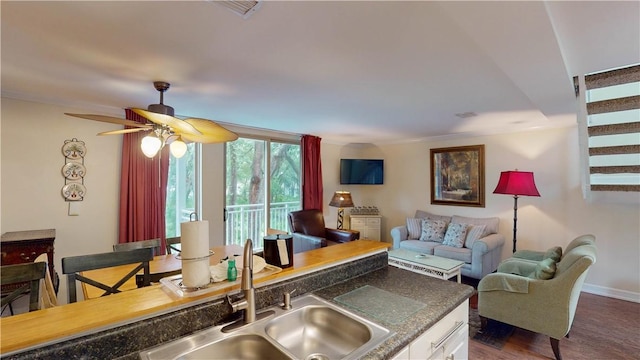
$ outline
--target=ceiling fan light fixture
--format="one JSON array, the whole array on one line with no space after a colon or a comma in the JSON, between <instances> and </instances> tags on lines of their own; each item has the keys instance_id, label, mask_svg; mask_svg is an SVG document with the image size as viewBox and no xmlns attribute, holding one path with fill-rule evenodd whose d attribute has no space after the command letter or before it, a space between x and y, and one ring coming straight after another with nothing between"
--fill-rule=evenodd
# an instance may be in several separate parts
<instances>
[{"instance_id":1,"label":"ceiling fan light fixture","mask_svg":"<svg viewBox=\"0 0 640 360\"><path fill-rule=\"evenodd\" d=\"M182 141L180 137L177 138L179 139L174 140L170 145L170 151L172 155L176 158L180 158L184 156L187 150L187 144Z\"/></svg>"},{"instance_id":2,"label":"ceiling fan light fixture","mask_svg":"<svg viewBox=\"0 0 640 360\"><path fill-rule=\"evenodd\" d=\"M141 142L141 149L145 156L149 158L153 158L158 152L162 147L162 142L153 132L143 138Z\"/></svg>"}]
</instances>

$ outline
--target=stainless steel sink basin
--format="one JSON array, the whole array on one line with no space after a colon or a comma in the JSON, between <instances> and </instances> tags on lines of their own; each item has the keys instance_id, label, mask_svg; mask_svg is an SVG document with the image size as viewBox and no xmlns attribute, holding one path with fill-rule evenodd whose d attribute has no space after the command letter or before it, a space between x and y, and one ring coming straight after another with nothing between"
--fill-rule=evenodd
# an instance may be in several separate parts
<instances>
[{"instance_id":1,"label":"stainless steel sink basin","mask_svg":"<svg viewBox=\"0 0 640 360\"><path fill-rule=\"evenodd\" d=\"M204 346L196 350L191 351L179 357L181 359L195 359L199 360L206 359L241 359L245 360L274 359L282 359L289 360L290 358L270 342L261 336L253 334L240 334L242 335L233 336Z\"/></svg>"},{"instance_id":2,"label":"stainless steel sink basin","mask_svg":"<svg viewBox=\"0 0 640 360\"><path fill-rule=\"evenodd\" d=\"M266 323L265 331L267 335L283 346L298 359L340 359L344 358L373 339L389 334L388 331L353 314L340 311L337 307L322 300L318 303L316 298L310 297L306 299L301 299L296 308Z\"/></svg>"},{"instance_id":3,"label":"stainless steel sink basin","mask_svg":"<svg viewBox=\"0 0 640 360\"><path fill-rule=\"evenodd\" d=\"M284 353L282 349L261 335L249 332L235 332L231 334L222 333L219 327L214 327L197 333L162 345L140 354L141 359L213 359L240 359L245 360L262 359L291 360L292 357Z\"/></svg>"},{"instance_id":4,"label":"stainless steel sink basin","mask_svg":"<svg viewBox=\"0 0 640 360\"><path fill-rule=\"evenodd\" d=\"M223 326L216 326L162 345L141 353L140 357L147 360L158 359L266 359L324 360L329 359L355 359L367 353L391 335L390 331L376 324L343 309L336 305L313 295L306 295L292 300L292 310L284 310L278 307L273 307L274 315L227 333L221 331Z\"/></svg>"}]
</instances>

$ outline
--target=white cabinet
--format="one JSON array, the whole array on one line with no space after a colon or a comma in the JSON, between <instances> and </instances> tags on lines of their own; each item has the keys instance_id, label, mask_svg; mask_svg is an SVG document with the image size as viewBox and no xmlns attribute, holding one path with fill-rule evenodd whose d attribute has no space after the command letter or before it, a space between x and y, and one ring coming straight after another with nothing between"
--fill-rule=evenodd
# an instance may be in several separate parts
<instances>
[{"instance_id":1,"label":"white cabinet","mask_svg":"<svg viewBox=\"0 0 640 360\"><path fill-rule=\"evenodd\" d=\"M468 300L467 300L438 322L399 353L392 359L396 360L428 359L439 360L455 360L468 359Z\"/></svg>"},{"instance_id":2,"label":"white cabinet","mask_svg":"<svg viewBox=\"0 0 640 360\"><path fill-rule=\"evenodd\" d=\"M350 215L350 230L356 230L360 232L360 239L369 240L374 240L378 241L381 240L380 233L381 215Z\"/></svg>"}]
</instances>

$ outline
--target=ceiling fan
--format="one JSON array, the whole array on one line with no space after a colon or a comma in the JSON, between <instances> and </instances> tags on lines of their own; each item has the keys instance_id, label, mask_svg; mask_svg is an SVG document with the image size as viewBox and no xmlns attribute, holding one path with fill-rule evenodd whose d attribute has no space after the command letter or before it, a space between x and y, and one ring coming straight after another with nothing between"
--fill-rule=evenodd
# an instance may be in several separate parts
<instances>
[{"instance_id":1,"label":"ceiling fan","mask_svg":"<svg viewBox=\"0 0 640 360\"><path fill-rule=\"evenodd\" d=\"M190 118L182 119L174 117L174 108L163 103L163 95L170 87L169 82L155 81L154 85L155 89L160 92L160 104L150 104L147 110L136 108L130 109L150 122L140 123L131 120L102 115L65 113L67 115L86 119L128 126L130 128L99 133L98 135L109 135L131 133L141 131L150 131L150 134L142 139L141 146L143 153L150 158L154 157L162 147L169 143L171 153L177 158L183 157L187 149L185 142L214 143L233 141L239 136L210 120L198 118Z\"/></svg>"}]
</instances>

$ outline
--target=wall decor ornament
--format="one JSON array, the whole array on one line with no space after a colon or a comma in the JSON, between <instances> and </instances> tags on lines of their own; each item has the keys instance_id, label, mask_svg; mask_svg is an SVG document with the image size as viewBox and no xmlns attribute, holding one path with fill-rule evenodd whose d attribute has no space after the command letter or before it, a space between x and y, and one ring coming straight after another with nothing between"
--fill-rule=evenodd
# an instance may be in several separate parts
<instances>
[{"instance_id":1,"label":"wall decor ornament","mask_svg":"<svg viewBox=\"0 0 640 360\"><path fill-rule=\"evenodd\" d=\"M63 166L62 171L64 177L69 180L81 180L85 176L86 170L83 164L74 162L68 162Z\"/></svg>"},{"instance_id":2,"label":"wall decor ornament","mask_svg":"<svg viewBox=\"0 0 640 360\"><path fill-rule=\"evenodd\" d=\"M456 147L430 149L431 173L431 204L438 205L485 207L485 184L484 161L484 145L473 145Z\"/></svg>"},{"instance_id":3,"label":"wall decor ornament","mask_svg":"<svg viewBox=\"0 0 640 360\"><path fill-rule=\"evenodd\" d=\"M84 159L87 151L85 143L75 138L65 141L62 147L62 153L65 159L61 172L65 180L65 184L61 190L63 198L67 201L82 201L86 192L86 188L84 185L84 178L86 174L86 168L84 165Z\"/></svg>"},{"instance_id":4,"label":"wall decor ornament","mask_svg":"<svg viewBox=\"0 0 640 360\"><path fill-rule=\"evenodd\" d=\"M62 148L62 152L65 158L72 160L80 160L84 158L86 154L86 147L84 141L78 141L75 137L71 140L65 140L65 143Z\"/></svg>"}]
</instances>

